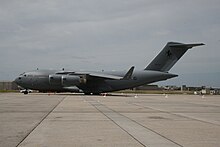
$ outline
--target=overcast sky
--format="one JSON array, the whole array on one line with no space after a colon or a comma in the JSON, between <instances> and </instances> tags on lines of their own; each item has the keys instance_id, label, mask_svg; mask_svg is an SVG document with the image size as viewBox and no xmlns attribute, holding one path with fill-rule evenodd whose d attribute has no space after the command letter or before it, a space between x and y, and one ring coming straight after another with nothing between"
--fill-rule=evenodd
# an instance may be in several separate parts
<instances>
[{"instance_id":1,"label":"overcast sky","mask_svg":"<svg viewBox=\"0 0 220 147\"><path fill-rule=\"evenodd\" d=\"M74 70L127 70L133 65L138 69L142 69L157 55L167 42L172 41L176 41L186 43L202 42L207 45L189 50L183 58L174 66L170 72L181 75L174 80L167 81L167 84L187 84L194 85L201 84L209 86L216 86L220 87L220 26L220 0L118 0L15 0L0 0L0 80L12 80L19 74L27 70L42 69L59 69L63 68Z\"/></svg>"}]
</instances>

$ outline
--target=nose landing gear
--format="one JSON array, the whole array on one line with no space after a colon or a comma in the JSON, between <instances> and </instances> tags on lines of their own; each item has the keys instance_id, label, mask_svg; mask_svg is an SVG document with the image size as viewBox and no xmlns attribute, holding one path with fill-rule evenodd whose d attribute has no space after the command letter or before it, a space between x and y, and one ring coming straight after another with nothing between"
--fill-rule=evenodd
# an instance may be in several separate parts
<instances>
[{"instance_id":1,"label":"nose landing gear","mask_svg":"<svg viewBox=\"0 0 220 147\"><path fill-rule=\"evenodd\" d=\"M20 92L26 95L27 94L32 92L32 90L26 89L22 89L24 90L20 90Z\"/></svg>"}]
</instances>

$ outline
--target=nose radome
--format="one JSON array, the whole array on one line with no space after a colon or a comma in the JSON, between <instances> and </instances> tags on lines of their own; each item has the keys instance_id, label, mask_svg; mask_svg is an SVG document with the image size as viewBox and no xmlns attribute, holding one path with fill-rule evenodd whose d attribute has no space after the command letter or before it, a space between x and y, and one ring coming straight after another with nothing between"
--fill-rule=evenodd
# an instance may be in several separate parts
<instances>
[{"instance_id":1,"label":"nose radome","mask_svg":"<svg viewBox=\"0 0 220 147\"><path fill-rule=\"evenodd\" d=\"M17 77L14 81L16 84L20 84L19 83L21 79L21 77Z\"/></svg>"},{"instance_id":2,"label":"nose radome","mask_svg":"<svg viewBox=\"0 0 220 147\"><path fill-rule=\"evenodd\" d=\"M18 79L19 78L17 78L12 82L15 82L17 85Z\"/></svg>"}]
</instances>

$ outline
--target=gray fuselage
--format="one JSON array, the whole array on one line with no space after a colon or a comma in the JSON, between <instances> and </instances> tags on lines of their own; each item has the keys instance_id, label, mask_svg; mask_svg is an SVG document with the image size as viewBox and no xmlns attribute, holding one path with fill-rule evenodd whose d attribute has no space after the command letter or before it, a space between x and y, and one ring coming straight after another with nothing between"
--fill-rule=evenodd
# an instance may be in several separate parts
<instances>
[{"instance_id":1,"label":"gray fuselage","mask_svg":"<svg viewBox=\"0 0 220 147\"><path fill-rule=\"evenodd\" d=\"M60 71L50 70L36 70L34 71L26 72L22 74L17 78L15 80L16 83L22 87L26 89L38 90L44 92L52 91L61 92L77 92L81 90L85 93L99 93L108 92L126 89L133 88L138 86L168 79L174 77L178 76L177 75L171 74L164 72L146 70L140 71L135 71L132 75L131 79L122 79L116 80L97 78L89 78L84 82L80 82L80 77L79 75L79 80L75 82L71 82L74 84L69 83L68 85L65 85L62 80L63 79L63 75L57 75L57 80L53 82L50 79L50 75L56 75L54 74ZM126 71L113 71L111 72L94 72L97 73L106 74L110 75L121 76L123 77L125 75Z\"/></svg>"}]
</instances>

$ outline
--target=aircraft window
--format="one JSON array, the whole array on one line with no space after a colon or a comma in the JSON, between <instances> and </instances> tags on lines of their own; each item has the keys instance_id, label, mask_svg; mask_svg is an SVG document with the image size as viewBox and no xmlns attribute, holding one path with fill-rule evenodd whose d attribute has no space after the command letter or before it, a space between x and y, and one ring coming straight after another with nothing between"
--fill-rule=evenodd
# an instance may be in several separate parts
<instances>
[{"instance_id":1,"label":"aircraft window","mask_svg":"<svg viewBox=\"0 0 220 147\"><path fill-rule=\"evenodd\" d=\"M50 79L53 79L53 77L50 77Z\"/></svg>"},{"instance_id":2,"label":"aircraft window","mask_svg":"<svg viewBox=\"0 0 220 147\"><path fill-rule=\"evenodd\" d=\"M63 78L63 80L66 80L66 78Z\"/></svg>"},{"instance_id":3,"label":"aircraft window","mask_svg":"<svg viewBox=\"0 0 220 147\"><path fill-rule=\"evenodd\" d=\"M20 79L21 79L21 77L17 78Z\"/></svg>"},{"instance_id":4,"label":"aircraft window","mask_svg":"<svg viewBox=\"0 0 220 147\"><path fill-rule=\"evenodd\" d=\"M26 74L24 74L24 77L26 77Z\"/></svg>"}]
</instances>

